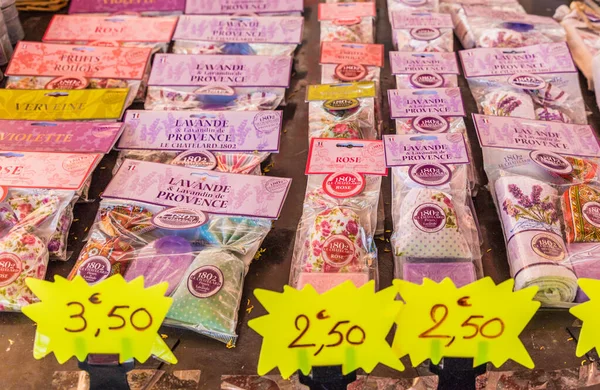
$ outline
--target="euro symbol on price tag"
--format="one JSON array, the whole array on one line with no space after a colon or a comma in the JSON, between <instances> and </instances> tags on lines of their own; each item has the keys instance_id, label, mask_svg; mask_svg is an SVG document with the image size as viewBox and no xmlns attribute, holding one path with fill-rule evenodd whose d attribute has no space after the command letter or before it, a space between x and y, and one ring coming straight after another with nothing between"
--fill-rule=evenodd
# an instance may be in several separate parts
<instances>
[{"instance_id":1,"label":"euro symbol on price tag","mask_svg":"<svg viewBox=\"0 0 600 390\"><path fill-rule=\"evenodd\" d=\"M278 366L283 378L288 378L299 369L307 376L313 367L341 365L344 375L361 368L370 373L379 362L400 371L405 368L394 354L386 338L403 303L395 300L396 290L392 287L376 293L373 281L357 289L352 282L348 281L320 295L309 284L300 291L285 285L283 293L257 289L254 294L270 314L249 321L248 325L264 338L258 365L258 374L263 376Z\"/></svg>"},{"instance_id":2,"label":"euro symbol on price tag","mask_svg":"<svg viewBox=\"0 0 600 390\"><path fill-rule=\"evenodd\" d=\"M27 285L42 302L23 307L23 313L37 323L34 351L34 358L40 359L53 352L61 365L75 355L79 361L85 360L88 354L118 354L121 363L133 358L143 363L152 356L173 364L178 361L157 332L171 305L172 299L164 296L168 286L166 282L144 289L144 278L140 277L128 283L118 274L94 285L89 285L80 275L71 281L59 276L52 282L31 278L26 279Z\"/></svg>"},{"instance_id":3,"label":"euro symbol on price tag","mask_svg":"<svg viewBox=\"0 0 600 390\"><path fill-rule=\"evenodd\" d=\"M474 358L474 367L487 362L492 362L497 368L510 358L528 368L533 368L534 364L526 349L518 337L541 304L533 299L538 289L534 286L513 293L514 281L509 280L497 286L490 278L485 278L458 289L450 279L446 278L439 284L425 278L422 285L395 279L394 284L405 303L396 321L397 327L393 344L393 348L398 357L409 355L412 363L415 367L428 358L437 365L443 357L462 358Z\"/></svg>"}]
</instances>

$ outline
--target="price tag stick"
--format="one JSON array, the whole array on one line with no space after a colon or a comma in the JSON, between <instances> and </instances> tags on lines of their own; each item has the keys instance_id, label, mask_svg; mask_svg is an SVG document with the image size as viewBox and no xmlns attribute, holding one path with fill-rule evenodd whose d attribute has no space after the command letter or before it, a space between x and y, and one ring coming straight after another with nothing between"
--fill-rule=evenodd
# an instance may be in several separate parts
<instances>
[{"instance_id":1,"label":"price tag stick","mask_svg":"<svg viewBox=\"0 0 600 390\"><path fill-rule=\"evenodd\" d=\"M107 389L118 390L131 390L127 378L127 373L133 369L135 364L133 359L120 365L118 355L89 355L85 361L78 363L79 368L87 372L89 376L90 385L88 390L103 390Z\"/></svg>"},{"instance_id":2,"label":"price tag stick","mask_svg":"<svg viewBox=\"0 0 600 390\"><path fill-rule=\"evenodd\" d=\"M481 365L473 368L473 359L463 358L443 358L437 365L430 362L430 371L438 376L438 390L453 390L457 389L466 390L476 390L476 380L478 376L484 374L486 371L486 365Z\"/></svg>"},{"instance_id":3,"label":"price tag stick","mask_svg":"<svg viewBox=\"0 0 600 390\"><path fill-rule=\"evenodd\" d=\"M310 375L305 375L300 372L299 375L299 380L301 384L309 387L309 390L346 390L349 384L355 382L357 378L356 371L346 375L343 374L342 370L342 366L325 366L323 367L313 367Z\"/></svg>"}]
</instances>

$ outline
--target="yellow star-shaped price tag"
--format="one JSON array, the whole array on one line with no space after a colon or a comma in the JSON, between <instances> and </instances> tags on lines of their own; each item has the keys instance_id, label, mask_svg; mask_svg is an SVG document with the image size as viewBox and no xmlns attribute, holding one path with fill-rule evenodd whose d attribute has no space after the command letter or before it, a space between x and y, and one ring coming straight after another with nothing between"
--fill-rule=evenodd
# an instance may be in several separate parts
<instances>
[{"instance_id":1,"label":"yellow star-shaped price tag","mask_svg":"<svg viewBox=\"0 0 600 390\"><path fill-rule=\"evenodd\" d=\"M64 363L73 356L82 361L90 354L119 354L121 363L134 357L143 364L151 355L173 364L178 361L157 332L171 305L172 299L164 296L168 286L166 282L145 289L142 276L128 283L119 274L94 285L88 285L83 278L78 277L71 281L56 275L54 283L32 278L26 280L27 285L41 301L23 308L23 313L37 323L34 351L34 358L40 359L53 352L60 364Z\"/></svg>"},{"instance_id":2,"label":"yellow star-shaped price tag","mask_svg":"<svg viewBox=\"0 0 600 390\"><path fill-rule=\"evenodd\" d=\"M408 354L414 367L429 358L435 365L444 357L473 358L475 366L491 361L497 368L510 358L528 368L533 368L534 364L526 349L518 337L541 304L533 300L538 287L530 287L513 293L514 281L510 280L497 285L488 277L458 289L448 277L438 284L426 278L421 286L400 280L393 281L405 304L396 321L397 327L393 344L393 349L399 358Z\"/></svg>"},{"instance_id":3,"label":"yellow star-shaped price tag","mask_svg":"<svg viewBox=\"0 0 600 390\"><path fill-rule=\"evenodd\" d=\"M597 329L600 329L600 280L582 278L577 281L580 287L590 299L590 300L570 309L571 314L583 321L583 325L581 331L576 350L576 354L579 358L594 348L600 352L600 334Z\"/></svg>"},{"instance_id":4,"label":"yellow star-shaped price tag","mask_svg":"<svg viewBox=\"0 0 600 390\"><path fill-rule=\"evenodd\" d=\"M364 369L367 373L372 371L379 362L399 371L405 369L393 352L386 338L403 303L394 300L398 292L392 287L376 293L373 281L359 288L348 281L320 295L309 284L300 291L285 285L283 293L257 289L254 294L270 314L249 321L248 325L263 337L263 341L258 366L258 375L265 375L277 366L283 378L288 378L299 369L307 376L313 366L323 366L342 365L342 372L346 374L360 368Z\"/></svg>"}]
</instances>

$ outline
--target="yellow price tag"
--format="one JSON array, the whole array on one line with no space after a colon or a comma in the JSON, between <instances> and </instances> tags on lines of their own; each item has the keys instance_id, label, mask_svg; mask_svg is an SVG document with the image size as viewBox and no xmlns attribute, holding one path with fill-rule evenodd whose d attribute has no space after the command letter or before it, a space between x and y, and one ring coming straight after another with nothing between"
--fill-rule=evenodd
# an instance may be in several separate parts
<instances>
[{"instance_id":1,"label":"yellow price tag","mask_svg":"<svg viewBox=\"0 0 600 390\"><path fill-rule=\"evenodd\" d=\"M488 277L458 289L449 278L438 284L426 278L421 286L400 280L393 281L405 304L396 321L397 325L393 348L399 358L409 354L412 364L416 366L429 358L435 365L444 357L473 358L475 366L491 361L497 368L510 358L528 368L533 368L534 364L526 349L518 337L539 307L540 303L532 300L539 288L533 286L513 293L514 280L510 280L497 285Z\"/></svg>"},{"instance_id":2,"label":"yellow price tag","mask_svg":"<svg viewBox=\"0 0 600 390\"><path fill-rule=\"evenodd\" d=\"M23 308L23 313L37 323L37 328L34 349L34 357L39 360L53 351L59 363L64 363L73 356L82 361L90 354L119 354L121 362L134 358L143 363L152 355L164 361L174 364L178 361L157 332L173 300L164 296L168 285L163 283L145 289L142 276L128 283L119 274L94 285L89 285L79 276L71 282L57 275L54 283L32 278L26 280L27 285L41 301Z\"/></svg>"},{"instance_id":3,"label":"yellow price tag","mask_svg":"<svg viewBox=\"0 0 600 390\"><path fill-rule=\"evenodd\" d=\"M399 370L405 369L385 339L402 305L400 301L395 301L396 292L393 286L375 294L374 281L358 288L348 281L320 295L309 284L300 291L285 285L283 293L257 289L254 294L270 314L249 321L248 325L263 337L263 341L258 366L258 375L264 375L278 366L283 378L287 378L300 369L306 376L313 366L342 365L342 372L346 374L360 368L369 373L380 363Z\"/></svg>"},{"instance_id":4,"label":"yellow price tag","mask_svg":"<svg viewBox=\"0 0 600 390\"><path fill-rule=\"evenodd\" d=\"M583 325L581 331L576 350L576 356L580 357L595 348L600 352L600 334L598 330L600 326L600 280L582 278L578 280L579 286L591 300L569 309L571 314L583 321Z\"/></svg>"}]
</instances>

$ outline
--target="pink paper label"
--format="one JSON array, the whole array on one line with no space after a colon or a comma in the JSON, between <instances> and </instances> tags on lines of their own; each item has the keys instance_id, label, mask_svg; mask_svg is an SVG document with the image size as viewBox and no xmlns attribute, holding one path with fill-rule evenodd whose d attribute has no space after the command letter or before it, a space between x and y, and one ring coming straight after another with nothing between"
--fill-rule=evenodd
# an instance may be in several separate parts
<instances>
[{"instance_id":1,"label":"pink paper label","mask_svg":"<svg viewBox=\"0 0 600 390\"><path fill-rule=\"evenodd\" d=\"M291 179L264 176L223 173L149 162L130 160L125 161L103 194L103 198L114 198L138 201L165 206L179 206L210 213L226 215L235 215L270 218L278 218L291 184Z\"/></svg>"},{"instance_id":2,"label":"pink paper label","mask_svg":"<svg viewBox=\"0 0 600 390\"><path fill-rule=\"evenodd\" d=\"M432 72L440 74L460 74L455 53L426 53L404 52L390 52L390 61L393 74L414 74L424 72Z\"/></svg>"},{"instance_id":3,"label":"pink paper label","mask_svg":"<svg viewBox=\"0 0 600 390\"><path fill-rule=\"evenodd\" d=\"M383 145L382 141L375 141L313 138L311 142L306 170L306 174L326 174L338 172L351 172L363 174L380 175L387 175L387 170L384 155Z\"/></svg>"},{"instance_id":4,"label":"pink paper label","mask_svg":"<svg viewBox=\"0 0 600 390\"><path fill-rule=\"evenodd\" d=\"M434 114L444 116L465 116L464 108L459 88L434 88L430 89L406 89L388 90L388 96L390 104L391 115L392 119L415 117L428 114Z\"/></svg>"},{"instance_id":5,"label":"pink paper label","mask_svg":"<svg viewBox=\"0 0 600 390\"><path fill-rule=\"evenodd\" d=\"M185 12L187 14L242 14L257 13L255 14L274 13L303 12L303 0L187 0Z\"/></svg>"},{"instance_id":6,"label":"pink paper label","mask_svg":"<svg viewBox=\"0 0 600 390\"><path fill-rule=\"evenodd\" d=\"M221 42L243 42L266 43L289 43L300 44L302 40L302 34L304 21L303 17L272 17L232 16L199 16L185 15L180 17L173 39L178 40L191 40Z\"/></svg>"},{"instance_id":7,"label":"pink paper label","mask_svg":"<svg viewBox=\"0 0 600 390\"><path fill-rule=\"evenodd\" d=\"M444 0L445 3L457 4L466 5L520 5L518 0Z\"/></svg>"},{"instance_id":8,"label":"pink paper label","mask_svg":"<svg viewBox=\"0 0 600 390\"><path fill-rule=\"evenodd\" d=\"M121 16L55 15L51 21L42 40L46 42L57 41L70 42L74 41L81 42L92 42L96 41L109 42L170 42L177 23L177 17L143 17Z\"/></svg>"},{"instance_id":9,"label":"pink paper label","mask_svg":"<svg viewBox=\"0 0 600 390\"><path fill-rule=\"evenodd\" d=\"M453 29L454 27L450 14L423 12L408 12L404 11L393 11L391 17L392 29L410 29L423 27L432 28L448 28Z\"/></svg>"},{"instance_id":10,"label":"pink paper label","mask_svg":"<svg viewBox=\"0 0 600 390\"><path fill-rule=\"evenodd\" d=\"M0 150L11 150L45 152L109 153L120 135L124 127L122 123L108 122L80 122L68 121L56 122L5 120L0 120Z\"/></svg>"},{"instance_id":11,"label":"pink paper label","mask_svg":"<svg viewBox=\"0 0 600 390\"><path fill-rule=\"evenodd\" d=\"M552 18L537 15L520 13L520 12L503 11L491 8L487 6L468 6L463 6L466 15L470 17L482 17L501 21L523 23L530 25L532 28L536 25L554 25L559 28L559 23Z\"/></svg>"},{"instance_id":12,"label":"pink paper label","mask_svg":"<svg viewBox=\"0 0 600 390\"><path fill-rule=\"evenodd\" d=\"M0 186L24 188L45 188L71 190L78 190L91 173L103 154L50 153L46 152L0 152Z\"/></svg>"},{"instance_id":13,"label":"pink paper label","mask_svg":"<svg viewBox=\"0 0 600 390\"><path fill-rule=\"evenodd\" d=\"M104 47L98 46L87 46L52 44L37 42L28 42L20 41L17 46L6 72L7 76L59 76L99 78L110 78L142 80L151 55L151 48Z\"/></svg>"},{"instance_id":14,"label":"pink paper label","mask_svg":"<svg viewBox=\"0 0 600 390\"><path fill-rule=\"evenodd\" d=\"M417 135L384 135L383 137L386 163L388 167L401 166L411 166L424 163L455 164L467 164L470 162L464 137L462 133L443 133L445 134Z\"/></svg>"},{"instance_id":15,"label":"pink paper label","mask_svg":"<svg viewBox=\"0 0 600 390\"><path fill-rule=\"evenodd\" d=\"M105 13L128 12L183 12L185 7L186 0L71 0L71 4L69 9L69 13Z\"/></svg>"},{"instance_id":16,"label":"pink paper label","mask_svg":"<svg viewBox=\"0 0 600 390\"><path fill-rule=\"evenodd\" d=\"M367 66L383 67L384 61L384 45L376 44L365 44L338 42L322 42L320 64L357 64Z\"/></svg>"},{"instance_id":17,"label":"pink paper label","mask_svg":"<svg viewBox=\"0 0 600 390\"><path fill-rule=\"evenodd\" d=\"M154 59L149 84L153 86L192 86L221 85L233 87L288 87L291 74L292 58L288 56L271 56L199 55L157 54Z\"/></svg>"},{"instance_id":18,"label":"pink paper label","mask_svg":"<svg viewBox=\"0 0 600 390\"><path fill-rule=\"evenodd\" d=\"M319 21L326 20L347 20L356 19L358 23L362 17L376 17L376 9L375 2L362 2L358 3L319 3L318 16Z\"/></svg>"},{"instance_id":19,"label":"pink paper label","mask_svg":"<svg viewBox=\"0 0 600 390\"><path fill-rule=\"evenodd\" d=\"M506 117L492 116L473 114L474 122L481 146L486 147L531 150L545 150L562 154L595 157L600 157L600 146L592 127L587 125L580 125Z\"/></svg>"},{"instance_id":20,"label":"pink paper label","mask_svg":"<svg viewBox=\"0 0 600 390\"><path fill-rule=\"evenodd\" d=\"M478 48L459 52L464 71L466 77L527 74L562 73L577 72L576 68L566 43L557 43L543 44L518 48Z\"/></svg>"},{"instance_id":21,"label":"pink paper label","mask_svg":"<svg viewBox=\"0 0 600 390\"><path fill-rule=\"evenodd\" d=\"M125 119L126 129L118 144L119 149L181 150L196 149L203 149L213 151L243 151L247 152L260 151L278 152L283 111L234 111L212 112L190 111L160 111L128 110Z\"/></svg>"}]
</instances>

